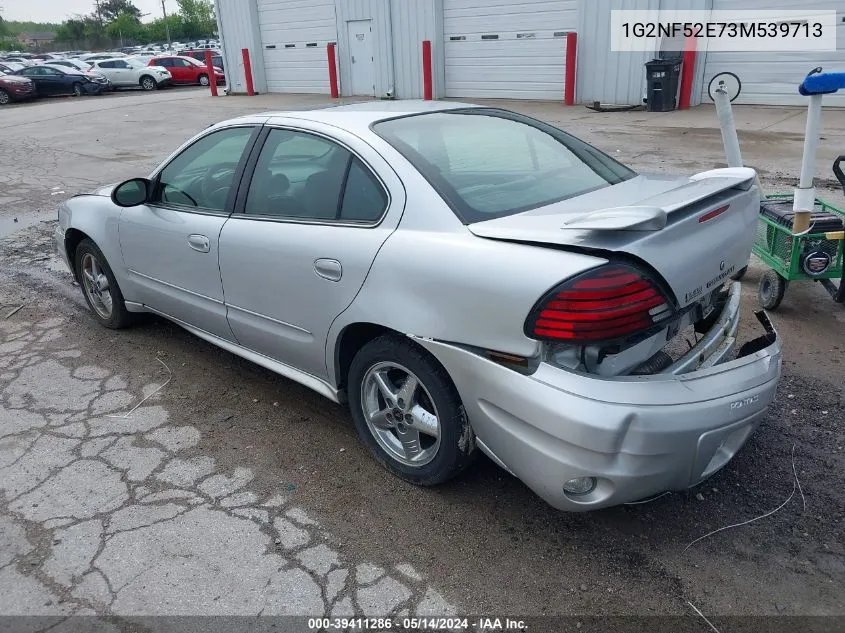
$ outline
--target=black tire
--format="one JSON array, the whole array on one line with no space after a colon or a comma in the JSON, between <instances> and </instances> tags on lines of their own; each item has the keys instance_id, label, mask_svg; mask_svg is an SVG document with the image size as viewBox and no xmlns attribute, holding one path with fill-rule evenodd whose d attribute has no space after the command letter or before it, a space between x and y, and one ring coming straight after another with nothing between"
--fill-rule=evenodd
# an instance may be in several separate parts
<instances>
[{"instance_id":1,"label":"black tire","mask_svg":"<svg viewBox=\"0 0 845 633\"><path fill-rule=\"evenodd\" d=\"M84 96L85 92L85 91L81 83L74 83L73 86L73 92L74 96L79 97Z\"/></svg>"},{"instance_id":2,"label":"black tire","mask_svg":"<svg viewBox=\"0 0 845 633\"><path fill-rule=\"evenodd\" d=\"M11 98L7 91L6 90L0 89L0 105L6 105L10 103L11 103Z\"/></svg>"},{"instance_id":3,"label":"black tire","mask_svg":"<svg viewBox=\"0 0 845 633\"><path fill-rule=\"evenodd\" d=\"M371 451L379 462L395 475L413 484L424 486L433 486L451 479L472 462L476 452L474 435L459 395L446 370L427 352L406 338L396 335L385 335L373 340L360 349L351 363L347 380L350 411L360 439ZM432 460L420 466L407 465L390 455L379 443L366 420L362 403L364 379L370 369L383 362L398 363L415 374L436 409L440 427L439 446Z\"/></svg>"},{"instance_id":4,"label":"black tire","mask_svg":"<svg viewBox=\"0 0 845 633\"><path fill-rule=\"evenodd\" d=\"M776 310L781 303L785 294L787 285L787 281L773 270L768 270L760 280L758 288L758 298L760 306L764 309L769 310Z\"/></svg>"},{"instance_id":5,"label":"black tire","mask_svg":"<svg viewBox=\"0 0 845 633\"><path fill-rule=\"evenodd\" d=\"M155 79L151 76L145 75L140 78L139 83L143 90L148 91L154 91L158 89L158 85Z\"/></svg>"},{"instance_id":6,"label":"black tire","mask_svg":"<svg viewBox=\"0 0 845 633\"><path fill-rule=\"evenodd\" d=\"M748 266L745 266L731 276L730 278L735 281L739 281L743 279L748 270Z\"/></svg>"},{"instance_id":7,"label":"black tire","mask_svg":"<svg viewBox=\"0 0 845 633\"><path fill-rule=\"evenodd\" d=\"M96 320L103 326L110 329L121 329L133 324L137 320L135 315L126 310L122 292L105 257L96 244L90 238L85 238L78 244L74 256L74 263L76 274L86 300ZM110 317L105 318L94 304L86 288L83 277L83 260L87 254L95 258L103 273L107 278L112 300L112 307Z\"/></svg>"},{"instance_id":8,"label":"black tire","mask_svg":"<svg viewBox=\"0 0 845 633\"><path fill-rule=\"evenodd\" d=\"M199 76L198 80L200 85L204 87L208 87L210 85L210 81L208 76L209 75L203 74Z\"/></svg>"}]
</instances>

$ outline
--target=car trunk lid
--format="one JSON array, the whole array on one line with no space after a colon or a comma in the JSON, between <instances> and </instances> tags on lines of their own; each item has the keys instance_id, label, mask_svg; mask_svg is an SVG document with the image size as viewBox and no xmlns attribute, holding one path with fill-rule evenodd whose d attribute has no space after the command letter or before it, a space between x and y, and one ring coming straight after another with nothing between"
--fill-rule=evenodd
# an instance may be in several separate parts
<instances>
[{"instance_id":1,"label":"car trunk lid","mask_svg":"<svg viewBox=\"0 0 845 633\"><path fill-rule=\"evenodd\" d=\"M759 189L755 186L756 172L747 168L729 168L700 173L690 178L658 176L641 176L575 198L511 216L470 224L467 228L475 235L485 238L560 247L599 254L612 258L614 254L632 257L657 271L673 291L678 309L686 307L718 288L728 278L747 264L754 238L759 207Z\"/></svg>"}]
</instances>

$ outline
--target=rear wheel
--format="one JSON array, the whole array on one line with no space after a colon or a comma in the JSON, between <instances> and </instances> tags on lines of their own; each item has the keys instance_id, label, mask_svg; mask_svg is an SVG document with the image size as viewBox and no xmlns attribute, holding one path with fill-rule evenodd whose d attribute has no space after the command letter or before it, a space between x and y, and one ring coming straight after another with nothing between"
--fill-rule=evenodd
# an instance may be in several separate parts
<instances>
[{"instance_id":1,"label":"rear wheel","mask_svg":"<svg viewBox=\"0 0 845 633\"><path fill-rule=\"evenodd\" d=\"M471 462L475 447L474 436L458 393L444 368L425 351L404 337L388 335L377 338L365 345L356 355L351 364L347 381L350 410L360 438L386 468L399 477L417 485L436 485L453 477Z\"/></svg>"},{"instance_id":2,"label":"rear wheel","mask_svg":"<svg viewBox=\"0 0 845 633\"><path fill-rule=\"evenodd\" d=\"M85 93L84 89L81 83L74 83L73 86L73 92L74 96L80 97L84 95Z\"/></svg>"},{"instance_id":3,"label":"rear wheel","mask_svg":"<svg viewBox=\"0 0 845 633\"><path fill-rule=\"evenodd\" d=\"M200 85L205 86L209 86L210 84L209 77L204 74L199 76L199 81Z\"/></svg>"},{"instance_id":4,"label":"rear wheel","mask_svg":"<svg viewBox=\"0 0 845 633\"><path fill-rule=\"evenodd\" d=\"M787 284L786 280L773 270L768 270L762 277L758 287L758 297L761 307L768 310L776 310L779 306L785 294Z\"/></svg>"},{"instance_id":5,"label":"rear wheel","mask_svg":"<svg viewBox=\"0 0 845 633\"><path fill-rule=\"evenodd\" d=\"M10 103L11 102L11 98L7 91L0 89L0 105L6 105Z\"/></svg>"},{"instance_id":6,"label":"rear wheel","mask_svg":"<svg viewBox=\"0 0 845 633\"><path fill-rule=\"evenodd\" d=\"M134 315L126 310L122 293L104 255L93 241L87 238L81 241L77 247L74 257L77 277L82 287L85 298L97 321L105 327L112 329L119 329L130 325L134 320Z\"/></svg>"},{"instance_id":7,"label":"rear wheel","mask_svg":"<svg viewBox=\"0 0 845 633\"><path fill-rule=\"evenodd\" d=\"M140 84L143 89L147 91L152 91L157 89L157 84L154 78L150 76L143 76L140 80Z\"/></svg>"}]
</instances>

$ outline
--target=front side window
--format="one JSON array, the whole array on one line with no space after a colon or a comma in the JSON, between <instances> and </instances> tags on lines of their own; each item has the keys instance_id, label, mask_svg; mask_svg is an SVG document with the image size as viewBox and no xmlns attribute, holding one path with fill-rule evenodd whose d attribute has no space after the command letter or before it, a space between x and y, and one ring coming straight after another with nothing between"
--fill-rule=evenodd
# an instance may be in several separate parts
<instances>
[{"instance_id":1,"label":"front side window","mask_svg":"<svg viewBox=\"0 0 845 633\"><path fill-rule=\"evenodd\" d=\"M191 145L169 163L159 174L153 197L153 202L163 204L213 211L224 211L233 185L238 166L253 131L253 127L239 127L216 131L202 138Z\"/></svg>"},{"instance_id":2,"label":"front side window","mask_svg":"<svg viewBox=\"0 0 845 633\"><path fill-rule=\"evenodd\" d=\"M513 113L490 109L462 109L406 117L380 122L373 126L374 131L399 150L428 180L465 224L514 214L543 206L621 182L635 176L634 172L594 148L556 128Z\"/></svg>"},{"instance_id":3,"label":"front side window","mask_svg":"<svg viewBox=\"0 0 845 633\"><path fill-rule=\"evenodd\" d=\"M387 196L380 184L362 162L345 148L323 137L296 131L273 129L269 134L258 159L248 194L245 210L245 214L329 222L375 222L382 216L387 204Z\"/></svg>"}]
</instances>

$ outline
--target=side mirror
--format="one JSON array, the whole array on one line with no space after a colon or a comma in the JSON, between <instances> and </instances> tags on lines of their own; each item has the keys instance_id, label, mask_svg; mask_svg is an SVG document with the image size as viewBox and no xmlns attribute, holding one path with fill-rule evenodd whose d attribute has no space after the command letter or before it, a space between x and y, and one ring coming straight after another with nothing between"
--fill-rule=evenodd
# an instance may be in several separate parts
<instances>
[{"instance_id":1,"label":"side mirror","mask_svg":"<svg viewBox=\"0 0 845 633\"><path fill-rule=\"evenodd\" d=\"M136 178L124 182L115 187L111 195L111 199L114 204L121 207L132 207L144 204L149 200L149 193L151 186L150 180L143 178Z\"/></svg>"}]
</instances>

